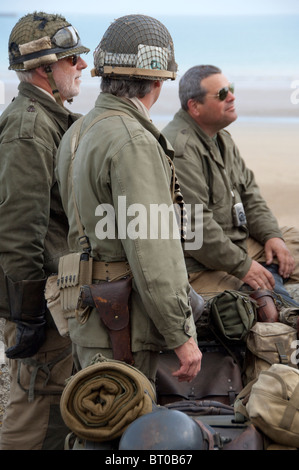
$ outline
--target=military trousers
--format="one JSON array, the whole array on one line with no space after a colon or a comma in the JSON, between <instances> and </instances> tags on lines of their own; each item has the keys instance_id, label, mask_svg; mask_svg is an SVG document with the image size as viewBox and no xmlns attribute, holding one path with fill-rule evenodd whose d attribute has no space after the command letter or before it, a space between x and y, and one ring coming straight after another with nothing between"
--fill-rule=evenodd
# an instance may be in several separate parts
<instances>
[{"instance_id":1,"label":"military trousers","mask_svg":"<svg viewBox=\"0 0 299 470\"><path fill-rule=\"evenodd\" d=\"M65 438L69 431L63 422L60 412L60 397L66 381L73 374L73 363L70 339L60 336L56 329L48 328L45 342L37 353L30 358L19 360L8 360L8 366L10 378L10 393L4 416L1 433L0 450L63 450ZM4 338L5 346L9 347L15 345L15 324L6 320L4 331Z\"/></svg>"},{"instance_id":2,"label":"military trousers","mask_svg":"<svg viewBox=\"0 0 299 470\"><path fill-rule=\"evenodd\" d=\"M104 348L100 348L80 346L74 343L73 344L73 354L75 369L78 371L90 365L96 355L100 354L108 359L113 359L112 349ZM158 364L159 353L154 351L140 351L133 354L134 363L133 366L144 374L152 384L155 388L155 383L156 375Z\"/></svg>"},{"instance_id":3,"label":"military trousers","mask_svg":"<svg viewBox=\"0 0 299 470\"><path fill-rule=\"evenodd\" d=\"M239 290L243 284L241 280L234 276L222 271L201 271L199 272L189 273L189 281L194 290L205 297L209 297L225 290ZM295 269L290 278L288 279L286 284L298 284L298 290L299 288L299 231L293 227L282 227L281 230L285 243L295 260ZM247 241L247 251L249 256L254 260L263 264L266 261L263 246L255 240L250 237ZM283 288L280 284L279 289Z\"/></svg>"}]
</instances>

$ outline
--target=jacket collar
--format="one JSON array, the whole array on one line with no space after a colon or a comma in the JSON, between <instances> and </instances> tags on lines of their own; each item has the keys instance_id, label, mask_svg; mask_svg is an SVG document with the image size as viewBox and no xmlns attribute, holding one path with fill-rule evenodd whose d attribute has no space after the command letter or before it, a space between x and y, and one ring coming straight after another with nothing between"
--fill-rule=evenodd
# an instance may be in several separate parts
<instances>
[{"instance_id":1,"label":"jacket collar","mask_svg":"<svg viewBox=\"0 0 299 470\"><path fill-rule=\"evenodd\" d=\"M65 131L78 119L79 115L71 112L68 109L57 104L55 100L54 100L40 89L29 83L25 82L21 82L18 87L20 93L25 96L32 100L37 102L47 111L48 111L52 119L56 121L61 127Z\"/></svg>"},{"instance_id":2,"label":"jacket collar","mask_svg":"<svg viewBox=\"0 0 299 470\"><path fill-rule=\"evenodd\" d=\"M103 108L109 110L113 110L122 111L129 115L133 118L137 120L146 130L152 134L162 147L165 153L173 160L174 156L174 151L172 147L165 137L161 133L152 122L144 113L140 112L131 100L124 98L117 97L108 93L100 93L96 101L95 106L97 108Z\"/></svg>"},{"instance_id":3,"label":"jacket collar","mask_svg":"<svg viewBox=\"0 0 299 470\"><path fill-rule=\"evenodd\" d=\"M210 153L215 161L222 166L224 166L223 158L222 158L219 146L216 141L214 136L214 138L207 135L191 116L184 109L180 109L177 114L177 115L189 124L187 125L194 131L201 141L205 147ZM217 133L217 137L222 135L220 130L220 133Z\"/></svg>"}]
</instances>

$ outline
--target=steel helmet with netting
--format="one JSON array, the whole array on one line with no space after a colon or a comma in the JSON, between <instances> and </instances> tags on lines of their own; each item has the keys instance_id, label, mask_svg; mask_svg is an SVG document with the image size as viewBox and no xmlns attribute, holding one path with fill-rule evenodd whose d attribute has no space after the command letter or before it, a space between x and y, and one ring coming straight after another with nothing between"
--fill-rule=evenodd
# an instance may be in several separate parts
<instances>
[{"instance_id":1,"label":"steel helmet with netting","mask_svg":"<svg viewBox=\"0 0 299 470\"><path fill-rule=\"evenodd\" d=\"M9 70L22 71L31 70L40 66L54 63L58 60L76 54L88 53L89 49L82 45L78 32L63 16L56 14L50 14L43 12L36 12L23 16L16 24L12 30L9 39L8 49L9 53Z\"/></svg>"},{"instance_id":2,"label":"steel helmet with netting","mask_svg":"<svg viewBox=\"0 0 299 470\"><path fill-rule=\"evenodd\" d=\"M159 21L154 18L148 16L135 14L121 17L113 22L106 31L100 43L94 53L94 68L91 72L92 76L97 76L117 78L135 78L157 80L175 79L177 69L177 65L175 61L173 41L169 32L165 26Z\"/></svg>"}]
</instances>

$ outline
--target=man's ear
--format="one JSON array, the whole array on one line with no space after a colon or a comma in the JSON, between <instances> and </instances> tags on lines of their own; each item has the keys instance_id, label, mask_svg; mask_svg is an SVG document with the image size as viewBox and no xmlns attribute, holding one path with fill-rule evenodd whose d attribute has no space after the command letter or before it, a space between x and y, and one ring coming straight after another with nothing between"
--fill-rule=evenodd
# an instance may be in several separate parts
<instances>
[{"instance_id":1,"label":"man's ear","mask_svg":"<svg viewBox=\"0 0 299 470\"><path fill-rule=\"evenodd\" d=\"M40 66L35 69L35 73L40 77L48 79L46 78L48 77L44 66Z\"/></svg>"},{"instance_id":2,"label":"man's ear","mask_svg":"<svg viewBox=\"0 0 299 470\"><path fill-rule=\"evenodd\" d=\"M163 81L161 80L155 80L154 83L154 87L158 88L162 87Z\"/></svg>"},{"instance_id":3,"label":"man's ear","mask_svg":"<svg viewBox=\"0 0 299 470\"><path fill-rule=\"evenodd\" d=\"M194 118L199 117L201 113L201 103L198 102L193 99L189 99L187 103L188 109L188 113Z\"/></svg>"}]
</instances>

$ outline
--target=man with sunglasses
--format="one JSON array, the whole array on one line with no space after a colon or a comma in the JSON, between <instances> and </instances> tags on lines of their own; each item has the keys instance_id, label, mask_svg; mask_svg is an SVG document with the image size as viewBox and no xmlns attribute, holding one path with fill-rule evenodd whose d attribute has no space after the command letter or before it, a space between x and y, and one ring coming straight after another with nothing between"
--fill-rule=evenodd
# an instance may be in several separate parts
<instances>
[{"instance_id":1,"label":"man with sunglasses","mask_svg":"<svg viewBox=\"0 0 299 470\"><path fill-rule=\"evenodd\" d=\"M176 171L184 198L186 204L190 204L193 210L197 203L203 208L203 241L200 248L185 252L185 259L191 285L198 292L206 296L229 289L239 290L243 284L253 290L261 289L272 290L284 296L287 301L294 305L298 305L288 294L284 286L284 280L299 281L299 266L290 252L298 253L299 233L294 229L285 230L282 234L275 218L267 206L256 183L252 171L247 168L231 136L224 128L237 119L235 103L234 89L218 67L207 65L193 67L186 72L179 82L179 93L181 108L170 123L164 128L163 133L174 147ZM201 223L192 216L192 226L194 231L194 223Z\"/></svg>"},{"instance_id":2,"label":"man with sunglasses","mask_svg":"<svg viewBox=\"0 0 299 470\"><path fill-rule=\"evenodd\" d=\"M77 30L61 15L36 12L22 17L13 28L9 40L9 69L16 72L20 81L18 95L3 113L0 119L0 315L6 319L4 337L11 381L9 398L2 426L1 450L50 450L63 449L65 437L68 431L60 416L60 398L66 379L72 374L73 364L70 339L60 335L47 308L44 293L46 280L49 275L57 271L59 256L68 253L67 238L68 224L62 205L54 172L56 151L64 133L79 117L63 106L79 94L81 73L88 65L79 55L90 51L81 44Z\"/></svg>"}]
</instances>

